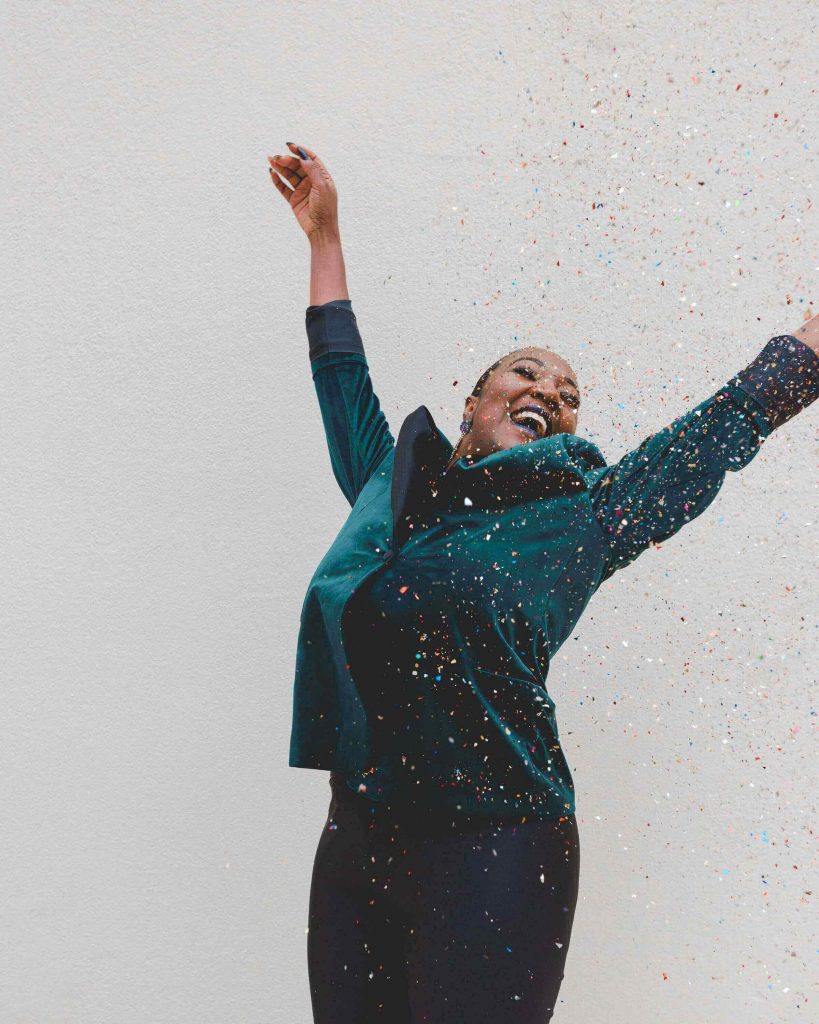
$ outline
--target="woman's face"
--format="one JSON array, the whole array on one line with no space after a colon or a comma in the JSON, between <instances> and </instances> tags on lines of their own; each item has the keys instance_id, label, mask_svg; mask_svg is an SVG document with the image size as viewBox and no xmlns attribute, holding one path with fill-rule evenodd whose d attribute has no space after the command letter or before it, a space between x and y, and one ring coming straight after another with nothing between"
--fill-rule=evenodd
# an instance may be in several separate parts
<instances>
[{"instance_id":1,"label":"woman's face","mask_svg":"<svg viewBox=\"0 0 819 1024\"><path fill-rule=\"evenodd\" d=\"M554 434L576 432L580 397L575 374L567 362L551 351L536 347L526 347L506 355L485 381L479 396L470 395L465 403L464 419L471 420L471 430L460 440L457 458L468 455L474 459Z\"/></svg>"}]
</instances>

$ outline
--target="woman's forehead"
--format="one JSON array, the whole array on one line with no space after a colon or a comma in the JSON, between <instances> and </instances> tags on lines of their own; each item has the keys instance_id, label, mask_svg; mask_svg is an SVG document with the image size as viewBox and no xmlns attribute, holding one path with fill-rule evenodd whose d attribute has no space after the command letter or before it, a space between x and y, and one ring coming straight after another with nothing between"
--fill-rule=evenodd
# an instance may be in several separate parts
<instances>
[{"instance_id":1,"label":"woman's forehead","mask_svg":"<svg viewBox=\"0 0 819 1024\"><path fill-rule=\"evenodd\" d=\"M510 353L505 357L504 364L507 367L519 361L539 363L544 368L576 380L574 373L569 363L556 353L548 349L534 346L529 346Z\"/></svg>"}]
</instances>

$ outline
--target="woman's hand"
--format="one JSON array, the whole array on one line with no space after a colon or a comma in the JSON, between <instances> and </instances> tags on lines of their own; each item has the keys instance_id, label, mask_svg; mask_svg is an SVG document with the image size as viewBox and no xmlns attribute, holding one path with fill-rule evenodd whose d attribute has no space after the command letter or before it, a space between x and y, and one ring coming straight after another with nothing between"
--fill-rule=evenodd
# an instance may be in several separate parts
<instances>
[{"instance_id":1,"label":"woman's hand","mask_svg":"<svg viewBox=\"0 0 819 1024\"><path fill-rule=\"evenodd\" d=\"M800 327L793 332L795 337L807 345L819 356L819 313L810 319L802 323Z\"/></svg>"},{"instance_id":2,"label":"woman's hand","mask_svg":"<svg viewBox=\"0 0 819 1024\"><path fill-rule=\"evenodd\" d=\"M287 142L287 146L295 153L300 150L308 155L306 159L293 155L268 157L270 164L269 171L274 184L290 206L300 226L311 241L321 237L340 237L338 222L337 195L335 184L323 163L312 150ZM284 178L293 187L289 187L276 174Z\"/></svg>"}]
</instances>

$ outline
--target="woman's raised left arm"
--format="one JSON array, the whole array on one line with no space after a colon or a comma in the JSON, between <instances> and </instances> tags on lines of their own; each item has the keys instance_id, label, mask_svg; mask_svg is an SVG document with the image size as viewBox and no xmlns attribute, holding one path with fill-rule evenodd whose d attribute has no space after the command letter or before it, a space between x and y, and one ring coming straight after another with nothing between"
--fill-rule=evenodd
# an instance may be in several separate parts
<instances>
[{"instance_id":1,"label":"woman's raised left arm","mask_svg":"<svg viewBox=\"0 0 819 1024\"><path fill-rule=\"evenodd\" d=\"M601 582L628 564L651 545L670 537L712 504L728 472L735 472L747 466L770 434L819 397L819 317L814 317L792 335L773 336L758 355L712 396L653 435L614 464L593 470L588 476L592 509L607 541L608 553Z\"/></svg>"}]
</instances>

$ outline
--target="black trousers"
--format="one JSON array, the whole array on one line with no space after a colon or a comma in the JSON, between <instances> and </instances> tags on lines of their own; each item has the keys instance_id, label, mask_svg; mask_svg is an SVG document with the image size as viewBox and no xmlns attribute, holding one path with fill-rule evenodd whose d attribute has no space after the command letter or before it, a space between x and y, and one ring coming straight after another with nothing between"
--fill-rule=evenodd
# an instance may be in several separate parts
<instances>
[{"instance_id":1,"label":"black trousers","mask_svg":"<svg viewBox=\"0 0 819 1024\"><path fill-rule=\"evenodd\" d=\"M564 970L578 893L579 843L575 816L545 821L528 820L523 823L462 820L453 827L452 814L376 803L350 789L343 780L331 779L332 799L315 857L310 890L307 953L314 1024L513 1024L545 1024L552 1019Z\"/></svg>"}]
</instances>

